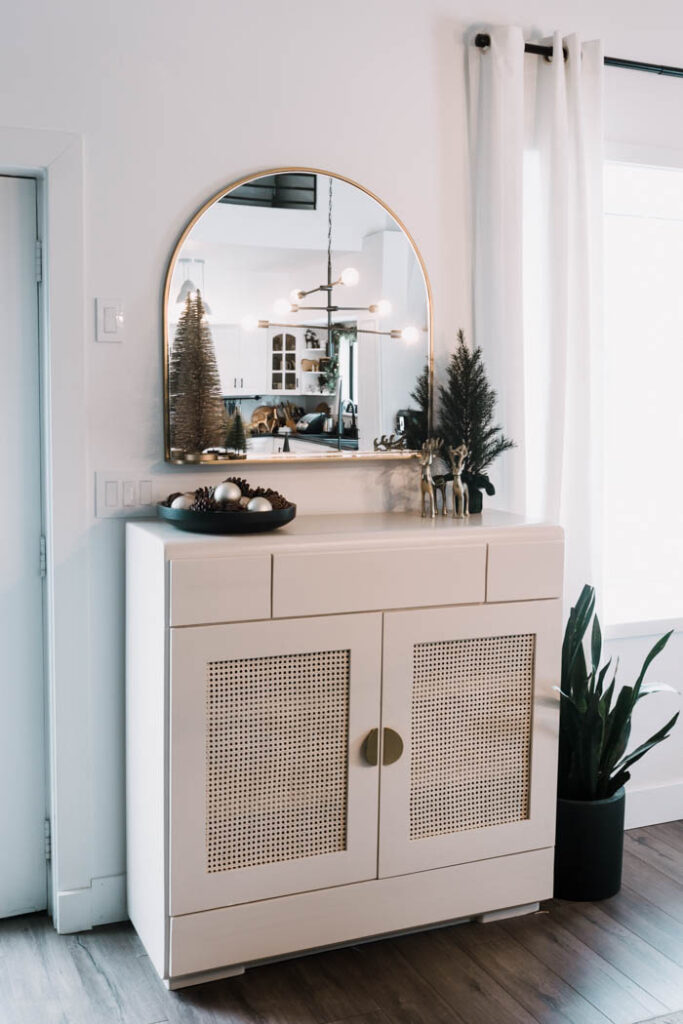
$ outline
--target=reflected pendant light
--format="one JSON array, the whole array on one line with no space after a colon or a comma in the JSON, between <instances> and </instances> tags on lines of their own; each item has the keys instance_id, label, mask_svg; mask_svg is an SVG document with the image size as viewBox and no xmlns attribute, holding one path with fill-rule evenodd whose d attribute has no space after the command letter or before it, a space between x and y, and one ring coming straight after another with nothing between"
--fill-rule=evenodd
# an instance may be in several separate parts
<instances>
[{"instance_id":1,"label":"reflected pendant light","mask_svg":"<svg viewBox=\"0 0 683 1024\"><path fill-rule=\"evenodd\" d=\"M205 286L205 278L204 273L205 267L205 263L204 259L195 259L194 262L200 266L200 272L201 290L202 302L205 314L208 316L212 315L212 311L205 297L206 293Z\"/></svg>"},{"instance_id":2,"label":"reflected pendant light","mask_svg":"<svg viewBox=\"0 0 683 1024\"><path fill-rule=\"evenodd\" d=\"M189 276L189 266L193 261L188 258L180 258L178 262L185 267L181 267L183 280L180 290L176 299L177 304L183 304L189 295L196 291L196 286Z\"/></svg>"},{"instance_id":3,"label":"reflected pendant light","mask_svg":"<svg viewBox=\"0 0 683 1024\"><path fill-rule=\"evenodd\" d=\"M211 315L211 309L204 297L205 293L204 280L204 269L205 261L202 259L180 258L177 263L186 265L182 270L183 281L176 300L177 304L183 304L189 295L195 294L198 290L197 286L190 275L189 265L194 263L199 265L200 272L201 290L202 299L205 315Z\"/></svg>"}]
</instances>

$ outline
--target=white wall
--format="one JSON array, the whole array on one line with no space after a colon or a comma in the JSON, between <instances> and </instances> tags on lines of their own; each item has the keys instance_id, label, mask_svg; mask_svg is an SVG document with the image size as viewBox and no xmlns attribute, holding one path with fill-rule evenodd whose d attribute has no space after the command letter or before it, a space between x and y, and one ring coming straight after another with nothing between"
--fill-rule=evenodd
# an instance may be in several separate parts
<instances>
[{"instance_id":1,"label":"white wall","mask_svg":"<svg viewBox=\"0 0 683 1024\"><path fill-rule=\"evenodd\" d=\"M683 818L683 724L679 722L669 739L651 751L631 769L632 779L628 786L628 797L626 807L626 827L637 827L663 821ZM660 693L646 697L638 706L634 718L630 746L634 748L646 740L667 722L678 711L683 711L678 694ZM605 645L605 658L619 659L618 679L624 684L632 685L638 676L645 657L657 639L666 630L662 629L657 635L614 639ZM683 633L676 633L650 668L646 678L649 683L667 683L679 690L683 690Z\"/></svg>"},{"instance_id":2,"label":"white wall","mask_svg":"<svg viewBox=\"0 0 683 1024\"><path fill-rule=\"evenodd\" d=\"M243 174L284 165L308 165L331 169L365 184L401 216L422 251L433 285L437 366L442 364L460 326L470 327L462 26L513 19L531 28L577 30L586 37L602 36L608 53L681 64L683 25L678 1L516 0L348 0L343 4L266 0L256 6L215 0L145 0L63 0L59 4L25 0L6 9L0 39L0 124L82 133L85 145L86 323L91 324L94 296L120 296L125 303L127 339L123 346L94 345L91 332L84 339L88 377L88 440L91 474L97 469L138 469L165 477L164 489L181 488L177 472L163 464L160 303L166 261L187 219L211 193ZM123 777L123 547L121 522L92 520L86 538L90 556L90 622L91 696L89 729L93 762L82 766L92 785L94 825L91 837L91 877L116 876L124 872ZM282 488L306 511L388 507L402 500L409 474L376 465L251 471L250 476ZM607 86L608 135L615 140L683 150L682 82L610 71ZM683 774L680 758L660 765L662 772Z\"/></svg>"}]
</instances>

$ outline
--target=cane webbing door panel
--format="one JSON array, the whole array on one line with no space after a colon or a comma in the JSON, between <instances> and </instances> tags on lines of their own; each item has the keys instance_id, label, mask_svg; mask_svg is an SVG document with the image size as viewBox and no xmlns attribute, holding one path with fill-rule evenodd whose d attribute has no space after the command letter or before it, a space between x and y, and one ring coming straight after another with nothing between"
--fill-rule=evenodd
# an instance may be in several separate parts
<instances>
[{"instance_id":1,"label":"cane webbing door panel","mask_svg":"<svg viewBox=\"0 0 683 1024\"><path fill-rule=\"evenodd\" d=\"M558 659L561 609L559 600L516 604L390 613L385 614L382 724L401 734L405 748L399 761L382 769L380 811L380 877L550 846L554 841L558 700L552 688L560 680Z\"/></svg>"},{"instance_id":2,"label":"cane webbing door panel","mask_svg":"<svg viewBox=\"0 0 683 1024\"><path fill-rule=\"evenodd\" d=\"M366 735L378 723L381 669L381 615L367 614L172 630L171 638L170 807L170 912L175 915L367 879L376 877L378 796L378 767L369 765L361 753Z\"/></svg>"}]
</instances>

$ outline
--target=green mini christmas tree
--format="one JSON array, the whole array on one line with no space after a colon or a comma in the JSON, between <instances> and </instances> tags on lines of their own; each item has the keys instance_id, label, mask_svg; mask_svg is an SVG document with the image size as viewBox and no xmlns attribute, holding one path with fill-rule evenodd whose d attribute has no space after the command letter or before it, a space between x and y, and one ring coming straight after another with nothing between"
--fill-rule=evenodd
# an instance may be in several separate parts
<instances>
[{"instance_id":1,"label":"green mini christmas tree","mask_svg":"<svg viewBox=\"0 0 683 1024\"><path fill-rule=\"evenodd\" d=\"M188 295L178 323L169 359L169 405L171 445L187 453L202 452L205 448L220 446L224 439L227 426L219 375L213 342L201 296L198 291Z\"/></svg>"},{"instance_id":2,"label":"green mini christmas tree","mask_svg":"<svg viewBox=\"0 0 683 1024\"><path fill-rule=\"evenodd\" d=\"M426 363L423 371L418 375L414 389L409 397L417 404L417 409L409 409L405 415L405 429L406 449L411 450L419 450L427 439L429 435L429 399L430 395L429 378L429 368Z\"/></svg>"},{"instance_id":3,"label":"green mini christmas tree","mask_svg":"<svg viewBox=\"0 0 683 1024\"><path fill-rule=\"evenodd\" d=\"M248 442L244 425L240 410L236 409L229 421L225 442L225 447L234 451L235 453L242 454L246 453L247 446Z\"/></svg>"},{"instance_id":4,"label":"green mini christmas tree","mask_svg":"<svg viewBox=\"0 0 683 1024\"><path fill-rule=\"evenodd\" d=\"M333 350L331 354L323 360L321 360L321 371L318 378L320 388L322 392L333 394L336 389L339 377L339 359L337 351Z\"/></svg>"},{"instance_id":5,"label":"green mini christmas tree","mask_svg":"<svg viewBox=\"0 0 683 1024\"><path fill-rule=\"evenodd\" d=\"M463 330L458 330L458 347L451 357L446 376L446 384L439 387L440 409L438 435L444 440L444 448L465 444L468 450L466 470L470 478L485 475L485 471L499 455L515 446L514 442L505 436L500 426L493 423L497 396L488 381L480 348L469 349L466 343Z\"/></svg>"}]
</instances>

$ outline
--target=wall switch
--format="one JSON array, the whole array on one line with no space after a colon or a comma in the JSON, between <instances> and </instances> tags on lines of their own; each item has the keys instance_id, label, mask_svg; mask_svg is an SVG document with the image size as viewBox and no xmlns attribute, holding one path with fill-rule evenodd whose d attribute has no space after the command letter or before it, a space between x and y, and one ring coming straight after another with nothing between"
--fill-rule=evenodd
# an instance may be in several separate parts
<instances>
[{"instance_id":1,"label":"wall switch","mask_svg":"<svg viewBox=\"0 0 683 1024\"><path fill-rule=\"evenodd\" d=\"M96 342L119 343L124 340L124 314L121 300L97 298L95 302L96 310Z\"/></svg>"},{"instance_id":2,"label":"wall switch","mask_svg":"<svg viewBox=\"0 0 683 1024\"><path fill-rule=\"evenodd\" d=\"M134 507L137 503L137 492L138 488L135 480L125 480L123 483L123 493L122 502L123 506L127 508Z\"/></svg>"},{"instance_id":3,"label":"wall switch","mask_svg":"<svg viewBox=\"0 0 683 1024\"><path fill-rule=\"evenodd\" d=\"M149 477L141 478L137 474L124 471L96 471L95 476L95 514L97 518L119 517L124 518L155 515L153 482Z\"/></svg>"},{"instance_id":4,"label":"wall switch","mask_svg":"<svg viewBox=\"0 0 683 1024\"><path fill-rule=\"evenodd\" d=\"M117 508L119 505L119 484L117 480L106 480L104 484L105 507L111 509Z\"/></svg>"}]
</instances>

